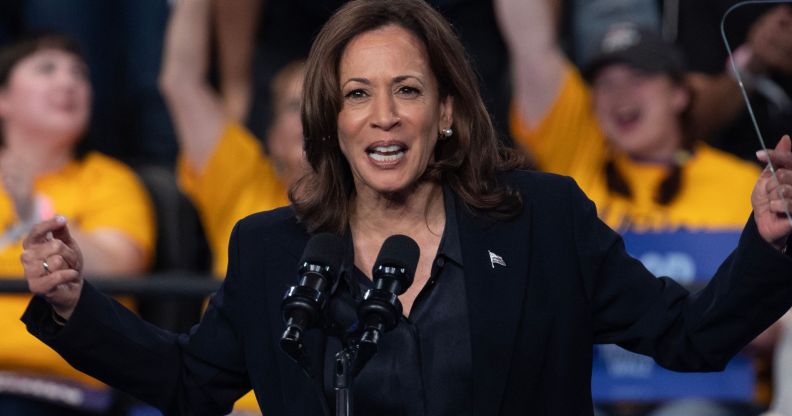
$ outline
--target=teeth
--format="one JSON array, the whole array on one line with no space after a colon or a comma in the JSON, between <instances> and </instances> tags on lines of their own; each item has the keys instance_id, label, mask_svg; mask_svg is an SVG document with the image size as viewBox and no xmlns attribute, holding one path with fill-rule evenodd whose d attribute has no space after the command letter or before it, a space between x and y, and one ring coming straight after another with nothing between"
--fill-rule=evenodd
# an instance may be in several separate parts
<instances>
[{"instance_id":1,"label":"teeth","mask_svg":"<svg viewBox=\"0 0 792 416\"><path fill-rule=\"evenodd\" d=\"M390 145L381 145L369 147L367 151L368 156L374 161L380 163L391 163L396 162L404 157L406 150L404 146L397 144L392 144Z\"/></svg>"},{"instance_id":2,"label":"teeth","mask_svg":"<svg viewBox=\"0 0 792 416\"><path fill-rule=\"evenodd\" d=\"M395 145L391 145L389 146L377 146L373 148L373 151L380 153L385 153L396 152L400 150L401 150L401 146Z\"/></svg>"},{"instance_id":3,"label":"teeth","mask_svg":"<svg viewBox=\"0 0 792 416\"><path fill-rule=\"evenodd\" d=\"M378 153L370 153L369 156L373 159L378 162L392 162L396 161L400 159L404 156L404 152L400 152L390 155L385 155Z\"/></svg>"}]
</instances>

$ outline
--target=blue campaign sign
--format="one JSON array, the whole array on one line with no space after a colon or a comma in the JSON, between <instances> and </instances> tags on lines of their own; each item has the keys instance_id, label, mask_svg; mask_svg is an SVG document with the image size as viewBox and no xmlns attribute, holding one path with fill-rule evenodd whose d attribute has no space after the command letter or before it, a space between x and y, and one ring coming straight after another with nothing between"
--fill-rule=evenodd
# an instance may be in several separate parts
<instances>
[{"instance_id":1,"label":"blue campaign sign","mask_svg":"<svg viewBox=\"0 0 792 416\"><path fill-rule=\"evenodd\" d=\"M594 349L594 362L592 370L592 396L595 401L601 403L617 401L661 401L675 398L696 397L748 402L752 399L754 387L754 378L751 361L748 357L739 355L732 360L723 372L709 373L677 373L662 368L651 358L633 353L614 345L596 345Z\"/></svg>"},{"instance_id":2,"label":"blue campaign sign","mask_svg":"<svg viewBox=\"0 0 792 416\"><path fill-rule=\"evenodd\" d=\"M649 232L645 233L627 232L623 234L626 248L629 253L643 262L646 267L656 275L672 277L681 284L706 283L715 272L721 263L737 245L740 234L740 230L712 231L693 231L683 229L671 232Z\"/></svg>"},{"instance_id":3,"label":"blue campaign sign","mask_svg":"<svg viewBox=\"0 0 792 416\"><path fill-rule=\"evenodd\" d=\"M634 401L650 401L686 397L698 397L742 401L750 401L753 395L754 377L751 362L748 357L739 355L732 360L724 372L712 373L678 373L663 369L650 358L632 353L614 345L599 345L594 347L594 357L592 371L592 394L595 401L604 402L625 400ZM720 264L736 246L740 235L740 231L701 231L679 230L672 232L636 233L628 232L623 235L628 252L643 262L646 267L656 275L670 276L684 285L706 283L715 272Z\"/></svg>"}]
</instances>

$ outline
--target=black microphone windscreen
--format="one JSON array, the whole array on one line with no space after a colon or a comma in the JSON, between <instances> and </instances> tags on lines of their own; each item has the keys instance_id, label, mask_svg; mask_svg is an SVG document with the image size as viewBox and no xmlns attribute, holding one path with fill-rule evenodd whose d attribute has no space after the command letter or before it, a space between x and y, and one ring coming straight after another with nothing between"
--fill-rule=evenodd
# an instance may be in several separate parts
<instances>
[{"instance_id":1,"label":"black microphone windscreen","mask_svg":"<svg viewBox=\"0 0 792 416\"><path fill-rule=\"evenodd\" d=\"M345 245L343 239L335 234L327 233L321 233L314 236L308 241L299 264L303 264L307 262L317 264L329 267L334 272L338 272L344 257L344 249Z\"/></svg>"},{"instance_id":2,"label":"black microphone windscreen","mask_svg":"<svg viewBox=\"0 0 792 416\"><path fill-rule=\"evenodd\" d=\"M385 240L374 265L375 270L380 266L389 266L398 267L406 269L407 277L409 281L405 288L411 284L414 277L415 272L420 255L420 249L416 242L410 237L403 235L392 235Z\"/></svg>"}]
</instances>

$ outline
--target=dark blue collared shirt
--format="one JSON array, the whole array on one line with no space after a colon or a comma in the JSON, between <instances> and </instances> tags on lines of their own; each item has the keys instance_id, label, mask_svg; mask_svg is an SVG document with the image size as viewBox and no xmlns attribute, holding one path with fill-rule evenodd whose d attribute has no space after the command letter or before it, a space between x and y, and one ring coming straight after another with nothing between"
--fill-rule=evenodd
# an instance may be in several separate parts
<instances>
[{"instance_id":1,"label":"dark blue collared shirt","mask_svg":"<svg viewBox=\"0 0 792 416\"><path fill-rule=\"evenodd\" d=\"M382 337L379 343L379 350L357 377L353 388L355 413L363 415L399 416L438 415L470 415L472 406L472 365L469 323L463 265L453 193L444 186L446 223L429 278L417 297L408 317L402 316L396 327ZM342 267L342 285L339 295L344 306L335 305L336 314L345 315L341 320L351 321L362 293L373 286L371 280L354 266L353 250L348 250L349 255ZM325 354L325 390L330 403L334 403L333 377L334 355L342 348L339 339L329 338Z\"/></svg>"}]
</instances>

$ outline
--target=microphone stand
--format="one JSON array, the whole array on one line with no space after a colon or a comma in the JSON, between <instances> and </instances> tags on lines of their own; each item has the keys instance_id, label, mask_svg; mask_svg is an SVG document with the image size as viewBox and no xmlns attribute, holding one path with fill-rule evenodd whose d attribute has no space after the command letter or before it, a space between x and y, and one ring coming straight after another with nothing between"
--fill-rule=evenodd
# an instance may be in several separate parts
<instances>
[{"instance_id":1,"label":"microphone stand","mask_svg":"<svg viewBox=\"0 0 792 416\"><path fill-rule=\"evenodd\" d=\"M377 345L380 335L379 331L372 329L367 329L358 340L353 339L351 343L344 348L335 355L334 383L334 389L336 393L336 416L353 416L353 395L352 388L355 378L372 357L377 353Z\"/></svg>"},{"instance_id":2,"label":"microphone stand","mask_svg":"<svg viewBox=\"0 0 792 416\"><path fill-rule=\"evenodd\" d=\"M351 389L354 379L352 372L355 352L354 353L355 346L349 346L335 354L336 364L334 374L334 388L336 392L336 416L353 416L353 394Z\"/></svg>"}]
</instances>

